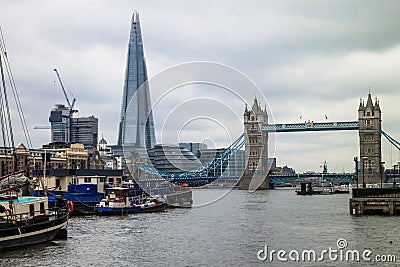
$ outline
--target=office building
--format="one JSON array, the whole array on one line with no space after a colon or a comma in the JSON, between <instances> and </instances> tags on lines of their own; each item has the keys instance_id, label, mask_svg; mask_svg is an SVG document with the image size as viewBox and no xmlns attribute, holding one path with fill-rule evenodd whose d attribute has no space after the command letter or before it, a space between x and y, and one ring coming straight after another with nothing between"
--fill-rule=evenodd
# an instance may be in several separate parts
<instances>
[{"instance_id":1,"label":"office building","mask_svg":"<svg viewBox=\"0 0 400 267\"><path fill-rule=\"evenodd\" d=\"M51 141L52 143L57 142L62 142L69 143L70 141L70 130L69 132L70 124L70 110L65 105L61 104L56 104L54 109L51 110L50 114L49 121L51 125Z\"/></svg>"},{"instance_id":2,"label":"office building","mask_svg":"<svg viewBox=\"0 0 400 267\"><path fill-rule=\"evenodd\" d=\"M59 146L64 146L71 143L79 143L84 145L85 149L89 150L89 154L93 152L93 144L97 143L98 129L98 118L93 116L85 117L73 118L69 108L62 104L56 104L55 108L51 110L50 114L49 121L51 125L51 144L56 144Z\"/></svg>"},{"instance_id":3,"label":"office building","mask_svg":"<svg viewBox=\"0 0 400 267\"><path fill-rule=\"evenodd\" d=\"M191 152L195 155L197 155L200 150L204 150L207 149L207 144L203 143L193 142L181 142L183 143L179 143L179 147L183 148Z\"/></svg>"},{"instance_id":4,"label":"office building","mask_svg":"<svg viewBox=\"0 0 400 267\"><path fill-rule=\"evenodd\" d=\"M86 149L88 149L89 153L93 153L94 144L97 145L98 127L98 118L91 116L87 117L71 118L70 139L70 143L78 143L83 144Z\"/></svg>"},{"instance_id":5,"label":"office building","mask_svg":"<svg viewBox=\"0 0 400 267\"><path fill-rule=\"evenodd\" d=\"M147 73L146 64L144 56L143 45L139 18L139 14L135 11L132 16L130 36L128 47L127 61L122 101L117 146L131 149L149 149L155 146L155 134L153 118L151 110L151 100L148 86L146 82L148 78ZM142 86L144 86L142 90L137 90Z\"/></svg>"}]
</instances>

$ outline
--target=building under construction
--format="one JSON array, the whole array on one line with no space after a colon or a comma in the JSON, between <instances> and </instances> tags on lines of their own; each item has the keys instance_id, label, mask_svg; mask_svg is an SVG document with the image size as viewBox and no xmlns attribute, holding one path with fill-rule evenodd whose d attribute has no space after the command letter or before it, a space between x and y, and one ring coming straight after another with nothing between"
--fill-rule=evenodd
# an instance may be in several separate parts
<instances>
[{"instance_id":1,"label":"building under construction","mask_svg":"<svg viewBox=\"0 0 400 267\"><path fill-rule=\"evenodd\" d=\"M98 118L94 117L93 115L88 117L81 117L75 118L72 116L73 112L70 112L70 108L62 104L56 104L54 109L51 110L49 118L49 121L51 125L51 143L63 143L67 144L72 143L78 143L83 144L85 148L90 152L88 153L93 153L93 147L97 144L98 128Z\"/></svg>"},{"instance_id":2,"label":"building under construction","mask_svg":"<svg viewBox=\"0 0 400 267\"><path fill-rule=\"evenodd\" d=\"M70 101L58 71L54 69L60 84L61 88L66 100L68 106L61 104L56 104L54 109L50 111L49 121L51 125L51 143L56 143L58 144L63 143L67 144L74 143L78 143L83 144L86 149L88 149L90 154L92 155L97 145L98 129L98 118L93 116L73 118L73 114L78 111L74 107L76 98L70 93L74 100Z\"/></svg>"}]
</instances>

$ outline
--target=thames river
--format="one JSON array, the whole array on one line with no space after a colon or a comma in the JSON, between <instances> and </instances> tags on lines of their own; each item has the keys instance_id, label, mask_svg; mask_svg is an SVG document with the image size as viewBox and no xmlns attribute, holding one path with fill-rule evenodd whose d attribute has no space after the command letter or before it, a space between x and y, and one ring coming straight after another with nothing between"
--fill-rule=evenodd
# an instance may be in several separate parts
<instances>
[{"instance_id":1,"label":"thames river","mask_svg":"<svg viewBox=\"0 0 400 267\"><path fill-rule=\"evenodd\" d=\"M207 205L190 209L171 209L161 213L147 214L135 214L118 217L105 217L91 216L70 218L68 229L68 239L13 251L0 252L1 266L233 266L362 266L370 265L381 266L397 266L393 258L400 262L400 238L399 217L369 216L358 217L349 215L349 195L331 195L297 196L292 189L251 192L234 190L219 200ZM203 204L224 194L222 189L205 189L194 191L195 204Z\"/></svg>"}]
</instances>

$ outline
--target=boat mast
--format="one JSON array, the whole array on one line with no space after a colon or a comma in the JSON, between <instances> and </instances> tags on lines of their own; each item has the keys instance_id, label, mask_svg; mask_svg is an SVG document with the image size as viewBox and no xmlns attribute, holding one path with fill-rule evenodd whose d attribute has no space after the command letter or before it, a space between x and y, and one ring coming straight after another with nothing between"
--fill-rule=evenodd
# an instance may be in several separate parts
<instances>
[{"instance_id":1,"label":"boat mast","mask_svg":"<svg viewBox=\"0 0 400 267\"><path fill-rule=\"evenodd\" d=\"M5 120L8 120L8 128L10 136L11 141L11 145L10 150L11 148L11 153L14 159L13 170L14 173L16 170L17 160L16 162L15 146L12 126L8 100L6 86L4 75L4 70L2 60L2 53L0 53L0 68L1 76L2 80L3 90L5 105L7 116ZM3 123L3 117L2 119L2 125Z\"/></svg>"},{"instance_id":2,"label":"boat mast","mask_svg":"<svg viewBox=\"0 0 400 267\"><path fill-rule=\"evenodd\" d=\"M6 149L7 145L6 136L5 126L3 112L3 101L1 95L1 87L0 90L0 111L1 125L3 142L4 150L4 154L6 162L7 164L7 159L6 154L7 156ZM1 69L3 69L2 60L2 52L0 52L0 63ZM5 84L5 81L3 71L2 73L2 86L6 85ZM4 173L2 173L2 176L6 174Z\"/></svg>"}]
</instances>

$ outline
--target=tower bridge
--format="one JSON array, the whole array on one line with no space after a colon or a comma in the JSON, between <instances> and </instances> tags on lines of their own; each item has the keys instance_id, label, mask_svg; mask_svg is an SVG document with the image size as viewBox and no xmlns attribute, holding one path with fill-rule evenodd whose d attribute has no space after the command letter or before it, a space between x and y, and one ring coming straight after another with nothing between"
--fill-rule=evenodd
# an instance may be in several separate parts
<instances>
[{"instance_id":1,"label":"tower bridge","mask_svg":"<svg viewBox=\"0 0 400 267\"><path fill-rule=\"evenodd\" d=\"M147 178L143 180L147 182L151 181L168 181L178 183L196 183L200 184L208 183L217 179L223 179L231 181L238 180L238 185L240 189L248 189L251 181L254 177L261 183L258 189L268 189L272 183L282 181L308 178L307 174L288 176L273 175L269 174L270 168L268 158L268 138L270 133L310 132L315 131L347 131L349 130L358 131L359 135L359 145L360 171L363 175L362 183L365 188L365 184L376 184L380 182L383 171L382 165L381 140L381 136L387 138L391 144L400 150L400 143L386 133L381 128L381 111L378 99L373 102L369 91L367 101L360 100L358 111L358 121L344 121L322 122L307 121L300 123L291 123L269 124L267 110L261 108L256 97L251 108L245 106L244 117L244 133L223 152L214 159L200 167L194 170L183 173L176 174L168 173L150 166L137 164L136 167L146 173L152 176L150 180ZM245 145L245 169L242 177L209 177L210 170L218 168L227 163L236 152L240 150ZM354 180L358 175L351 173L345 174L314 174L311 176L327 179L349 182Z\"/></svg>"},{"instance_id":2,"label":"tower bridge","mask_svg":"<svg viewBox=\"0 0 400 267\"><path fill-rule=\"evenodd\" d=\"M283 132L331 131L350 130L357 130L359 134L360 167L363 174L363 187L366 184L375 184L380 182L382 172L381 133L387 138L386 134L381 130L381 120L382 116L378 98L373 101L369 90L366 104L361 98L358 110L358 121L319 122L307 121L303 123L268 124L268 113L260 107L256 98L251 109L246 106L244 113L244 128L246 144L245 147L247 161L245 172L239 183L239 188L244 189L249 188L250 181L255 175L265 177L264 181L259 188L266 189L270 186L268 185L276 179L267 175L270 168L266 159L268 159L268 134L272 132L278 133ZM395 145L396 140L388 140Z\"/></svg>"}]
</instances>

